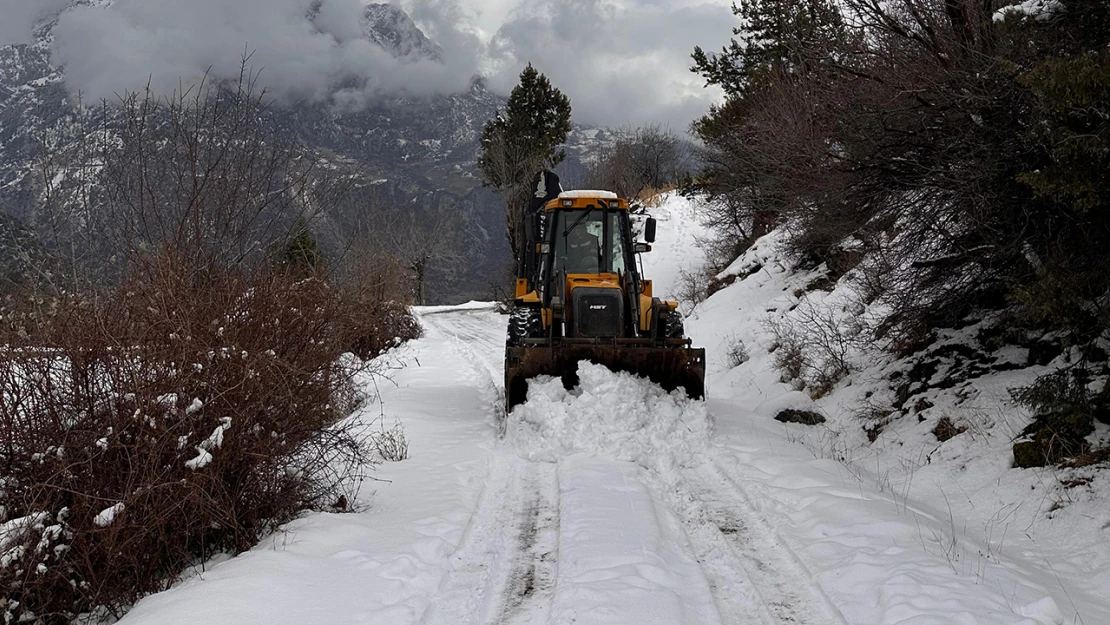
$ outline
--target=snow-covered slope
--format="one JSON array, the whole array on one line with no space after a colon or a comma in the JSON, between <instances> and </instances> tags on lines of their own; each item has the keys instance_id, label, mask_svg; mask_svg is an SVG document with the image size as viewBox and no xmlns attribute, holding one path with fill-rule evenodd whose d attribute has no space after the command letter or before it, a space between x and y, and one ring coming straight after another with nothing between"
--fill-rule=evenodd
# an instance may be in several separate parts
<instances>
[{"instance_id":1,"label":"snow-covered slope","mask_svg":"<svg viewBox=\"0 0 1110 625\"><path fill-rule=\"evenodd\" d=\"M1097 469L1013 469L1012 442L1031 417L1012 402L1008 391L1064 364L1067 352L1044 365L1027 366L1028 350L1011 347L976 355L978 367L961 360L987 322L941 333L926 359L900 361L880 354L861 333L873 309L861 303L848 275L832 285L825 280L827 267L801 271L785 260L778 231L764 238L719 276L736 281L699 305L686 325L693 338L710 349L709 406L721 433L747 441L750 476L763 494L754 505L786 514L794 521L781 534L832 596L858 595L840 608L863 619L849 622L894 623L920 613L923 622L1110 623L1110 546L1109 479ZM832 353L841 356L853 372L816 401L800 382L819 373L803 369L801 379L786 383L774 365L776 353L792 340L808 345L807 359L816 370ZM815 411L829 420L817 427L779 424L772 419L785 408ZM822 325L836 326L847 338L846 344L820 348ZM943 419L956 426L952 438L942 441L935 432ZM736 367L728 356L740 343L749 360ZM1092 438L1107 439L1107 428L1101 427ZM925 362L924 374L913 366Z\"/></svg>"},{"instance_id":2,"label":"snow-covered slope","mask_svg":"<svg viewBox=\"0 0 1110 625\"><path fill-rule=\"evenodd\" d=\"M699 274L705 263L705 253L697 243L707 235L707 231L698 220L696 203L674 192L670 192L653 201L646 212L658 221L656 241L652 245L652 251L642 256L645 278L652 280L654 296L673 300L682 297L683 274Z\"/></svg>"},{"instance_id":3,"label":"snow-covered slope","mask_svg":"<svg viewBox=\"0 0 1110 625\"><path fill-rule=\"evenodd\" d=\"M382 403L353 418L374 421L381 409L404 422L412 457L383 466L357 514L308 514L247 554L210 565L191 579L139 603L122 623L148 625L244 623L519 624L857 625L988 624L1050 625L1110 623L1107 590L1105 484L1100 476L1068 504L1048 512L1059 484L1049 472L1010 470L1002 459L1003 417L940 444L924 445L927 422L892 424L870 444L847 407L860 394L880 387L858 372L818 402L777 379L763 320L803 310L795 301L817 274L793 271L783 263L773 235L760 243L730 269L746 275L698 306L688 323L695 340L709 348L711 371L708 401L697 403L636 378L585 363L579 388L567 393L556 379L533 382L528 401L507 416L500 414L504 320L485 304L418 309L426 336L392 353L393 382L379 385ZM681 263L695 263L696 204L673 198L652 212L661 220L659 242L646 264L660 294L675 291ZM783 406L816 409L830 418L824 426L783 425L772 418ZM738 338L745 342L751 359L737 368L725 363L725 354ZM849 299L839 287L814 298L832 304ZM988 390L977 401L987 411Z\"/></svg>"}]
</instances>

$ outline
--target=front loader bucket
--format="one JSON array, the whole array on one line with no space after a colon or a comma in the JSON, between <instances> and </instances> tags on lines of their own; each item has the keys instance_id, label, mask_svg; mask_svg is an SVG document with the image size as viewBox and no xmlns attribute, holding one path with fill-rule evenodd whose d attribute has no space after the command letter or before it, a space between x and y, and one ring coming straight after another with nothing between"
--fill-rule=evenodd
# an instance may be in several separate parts
<instances>
[{"instance_id":1,"label":"front loader bucket","mask_svg":"<svg viewBox=\"0 0 1110 625\"><path fill-rule=\"evenodd\" d=\"M614 371L623 371L646 377L669 392L681 387L693 399L704 398L705 352L704 348L691 348L686 345L644 346L583 344L575 345L561 344L557 345L529 345L518 347L507 347L505 369L506 410L511 411L513 407L524 402L527 394L527 380L539 376L561 377L567 390L578 384L577 370L579 362L583 360L602 365Z\"/></svg>"}]
</instances>

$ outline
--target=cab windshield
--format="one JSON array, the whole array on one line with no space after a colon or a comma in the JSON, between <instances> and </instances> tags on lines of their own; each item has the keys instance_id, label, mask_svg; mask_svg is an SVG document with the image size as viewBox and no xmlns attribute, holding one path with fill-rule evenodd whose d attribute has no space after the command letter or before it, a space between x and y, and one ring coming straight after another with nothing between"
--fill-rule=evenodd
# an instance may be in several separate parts
<instances>
[{"instance_id":1,"label":"cab windshield","mask_svg":"<svg viewBox=\"0 0 1110 625\"><path fill-rule=\"evenodd\" d=\"M627 271L628 252L621 234L624 230L623 224L627 216L625 211L597 209L565 210L556 212L554 227L555 268L569 274L623 273Z\"/></svg>"}]
</instances>

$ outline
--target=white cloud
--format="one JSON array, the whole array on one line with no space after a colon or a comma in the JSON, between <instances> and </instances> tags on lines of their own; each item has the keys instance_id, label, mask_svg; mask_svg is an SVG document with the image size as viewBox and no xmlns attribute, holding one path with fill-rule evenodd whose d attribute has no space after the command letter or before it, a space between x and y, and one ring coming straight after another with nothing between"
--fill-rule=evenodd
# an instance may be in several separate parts
<instances>
[{"instance_id":1,"label":"white cloud","mask_svg":"<svg viewBox=\"0 0 1110 625\"><path fill-rule=\"evenodd\" d=\"M728 3L698 3L667 1L620 2L616 0L522 0L491 41L487 67L492 71L491 85L504 92L512 88L522 65L530 62L571 98L576 121L617 126L661 121L681 130L721 95L716 89L703 89L704 80L689 71L691 52L696 45L715 50L728 42L734 22Z\"/></svg>"},{"instance_id":2,"label":"white cloud","mask_svg":"<svg viewBox=\"0 0 1110 625\"><path fill-rule=\"evenodd\" d=\"M278 97L361 106L382 95L443 93L465 89L474 73L484 73L495 91L507 94L516 83L520 70L530 61L572 99L575 121L616 126L661 121L681 130L720 96L688 70L694 45L714 50L728 42L735 21L725 0L400 0L425 33L444 49L443 62L398 60L362 38L359 17L366 0L323 0L315 21L305 18L314 0L94 0L64 11L55 29L54 61L65 65L70 88L94 99L144 87L149 79L158 91L194 82L210 68L216 77L235 77L242 53L253 52L252 66L263 69L262 84ZM68 6L71 0L0 0L0 44L29 40L34 21Z\"/></svg>"},{"instance_id":3,"label":"white cloud","mask_svg":"<svg viewBox=\"0 0 1110 625\"><path fill-rule=\"evenodd\" d=\"M0 45L19 44L32 42L32 30L38 21L62 9L68 4L70 0L0 0Z\"/></svg>"},{"instance_id":4,"label":"white cloud","mask_svg":"<svg viewBox=\"0 0 1110 625\"><path fill-rule=\"evenodd\" d=\"M150 79L156 91L173 89L182 80L190 84L210 69L215 77L236 77L241 55L252 52L251 66L263 69L263 85L284 99L326 100L340 91L345 102L352 103L382 95L403 93L419 95L457 91L466 87L478 64L474 50L449 50L447 65L425 60L397 59L362 37L360 21L364 4L361 0L323 0L316 20L307 19L312 0L118 0L107 6L78 6L63 12L55 29L54 59L65 67L68 85L92 98L111 97L116 93L141 87ZM445 48L460 38L446 36Z\"/></svg>"}]
</instances>

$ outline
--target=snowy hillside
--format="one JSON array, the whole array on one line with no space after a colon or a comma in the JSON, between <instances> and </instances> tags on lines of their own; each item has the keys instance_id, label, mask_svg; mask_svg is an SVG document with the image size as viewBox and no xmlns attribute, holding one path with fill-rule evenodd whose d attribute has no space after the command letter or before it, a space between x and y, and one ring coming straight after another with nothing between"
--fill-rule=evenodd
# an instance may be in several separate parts
<instances>
[{"instance_id":1,"label":"snowy hillside","mask_svg":"<svg viewBox=\"0 0 1110 625\"><path fill-rule=\"evenodd\" d=\"M383 465L353 514L311 514L279 530L269 541L232 560L209 562L189 580L140 602L121 622L146 625L207 623L554 624L947 624L1050 625L1110 622L1105 593L1110 584L1105 475L1010 469L1008 442L1026 417L1004 402L1005 389L1034 375L1038 370L998 371L947 389L931 390L916 417L889 422L870 442L857 413L859 399L882 388L878 381L903 365L849 354L859 369L818 401L778 379L766 319L788 322L806 311L803 296L818 306L851 300L844 286L805 294L819 272L795 272L783 263L772 235L729 269L741 277L703 303L687 318L692 337L709 350L709 400L696 403L630 376L583 364L580 389L567 393L557 381L533 383L528 401L506 417L501 414L505 319L486 304L419 309L426 336L390 354L393 381L377 384L381 401L351 418L368 421L401 419L410 445L409 459ZM695 245L697 204L674 196L652 212L660 221L658 242L644 262L658 294L677 292L679 275L703 262ZM786 425L772 419L784 408L814 410L829 419L822 426ZM931 433L941 415L968 428L942 444ZM741 340L750 358L738 367L727 361Z\"/></svg>"},{"instance_id":2,"label":"snowy hillside","mask_svg":"<svg viewBox=\"0 0 1110 625\"><path fill-rule=\"evenodd\" d=\"M792 514L800 556L833 597L856 589L855 607L877 609L872 618L848 622L900 623L915 609L899 604L903 599L935 617L958 605L966 622L1090 623L1110 621L1105 595L1110 586L1109 512L1110 479L1096 468L1013 468L1012 444L1032 417L1012 402L1009 389L1029 385L1038 375L1057 369L1075 355L1065 351L1047 359L1018 347L984 347L986 320L959 330L944 331L923 358L895 360L862 341L821 347L821 328L827 324L850 329L876 312L861 303L848 275L831 285L824 266L805 272L783 260L780 233L771 233L718 277L736 281L700 304L686 325L694 341L710 349L709 407L724 435L730 423L768 467L751 476L760 481L780 475L766 505ZM843 357L852 372L817 401L801 383L819 373L802 367L799 378L786 384L774 361L792 338L806 346L809 365L821 370L824 358ZM828 420L819 426L787 425L772 421L783 409L814 411ZM736 367L727 360L740 344L749 360ZM1102 425L1090 439L1105 444L1110 430ZM964 622L955 617L921 622ZM808 472L814 480L811 487L802 476Z\"/></svg>"}]
</instances>

